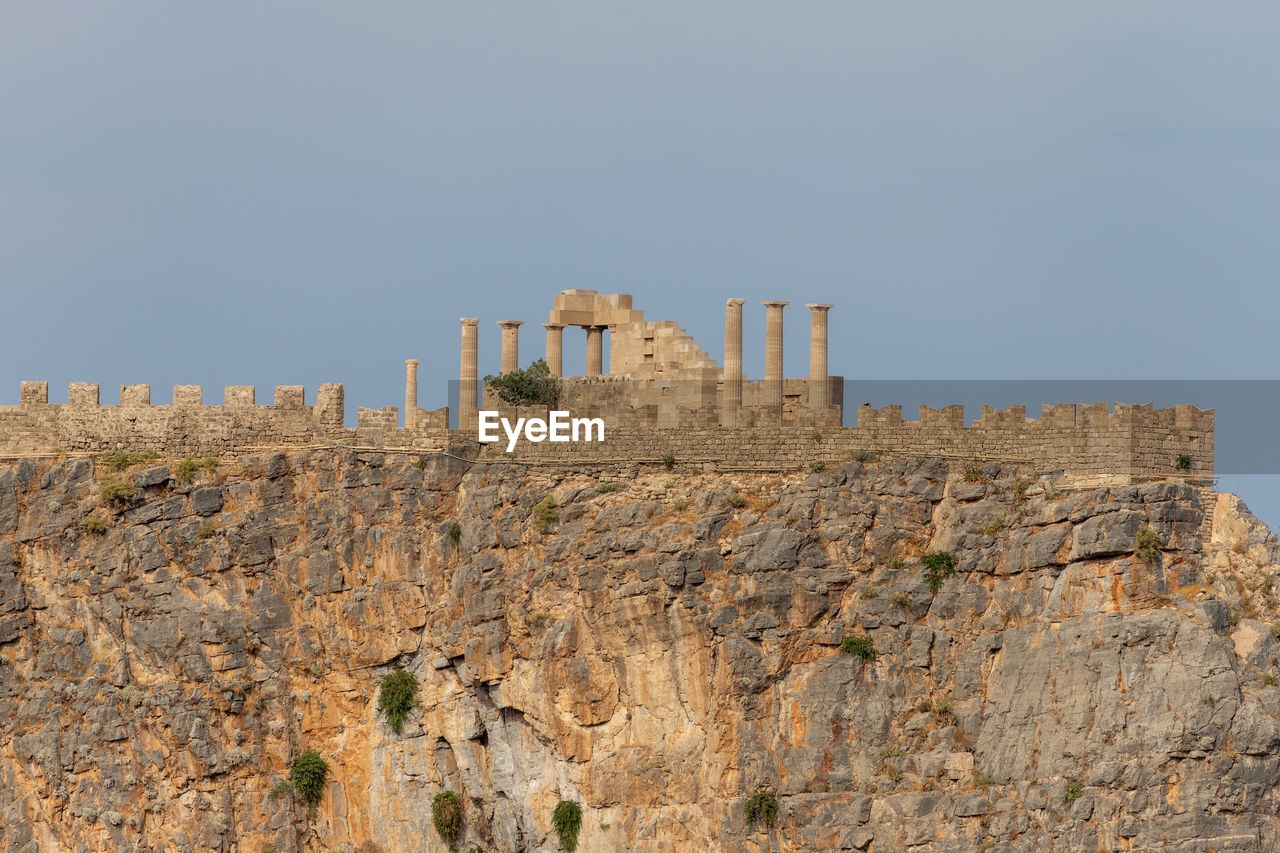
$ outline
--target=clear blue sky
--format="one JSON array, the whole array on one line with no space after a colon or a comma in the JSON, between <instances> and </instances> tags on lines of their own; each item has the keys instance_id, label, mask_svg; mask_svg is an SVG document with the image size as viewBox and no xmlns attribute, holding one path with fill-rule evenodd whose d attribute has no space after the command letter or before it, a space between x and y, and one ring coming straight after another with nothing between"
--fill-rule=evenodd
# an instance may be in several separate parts
<instances>
[{"instance_id":1,"label":"clear blue sky","mask_svg":"<svg viewBox=\"0 0 1280 853\"><path fill-rule=\"evenodd\" d=\"M280 384L344 382L349 408L401 403L404 357L422 358L422 404L444 404L446 380L457 376L458 316L481 317L481 372L497 370L497 319L525 319L523 361L541 354L541 328L554 291L572 287L631 292L651 319L676 319L718 357L726 297L747 298L746 371L762 370L763 298L789 298L788 374L805 372L804 302L833 302L832 371L860 378L1273 379L1273 326L1280 298L1280 100L1279 6L1226 2L1026 3L521 3L73 3L54 0L0 9L0 275L5 332L0 338L0 403L15 403L20 379L48 379L58 401L68 381L100 381L108 403L121 383L150 382L160 403L174 384L203 383L215 403L224 384ZM1232 482L1264 517L1280 522L1280 489L1270 480ZM566 367L581 369L583 342L570 337Z\"/></svg>"}]
</instances>

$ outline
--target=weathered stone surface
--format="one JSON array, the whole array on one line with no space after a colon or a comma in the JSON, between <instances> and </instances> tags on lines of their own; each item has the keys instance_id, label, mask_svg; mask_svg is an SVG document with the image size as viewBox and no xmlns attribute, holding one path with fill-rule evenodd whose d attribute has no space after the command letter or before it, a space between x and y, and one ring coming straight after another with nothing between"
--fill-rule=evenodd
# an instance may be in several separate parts
<instances>
[{"instance_id":1,"label":"weathered stone surface","mask_svg":"<svg viewBox=\"0 0 1280 853\"><path fill-rule=\"evenodd\" d=\"M1280 810L1280 701L1267 581L1278 563L1275 539L1237 503L1175 483L1018 496L1019 472L991 464L973 484L938 459L852 463L810 475L688 476L641 469L604 494L597 477L503 465L473 465L448 457L321 451L257 456L165 494L168 475L123 514L103 512L86 460L0 466L0 850L234 849L436 849L430 799L446 787L462 795L469 815L461 849L555 850L549 817L560 798L583 803L582 850L957 850L1116 849L1271 849ZM334 771L312 822L271 791L301 748L319 749ZM419 678L419 704L397 737L376 711L380 678L400 666ZM781 817L772 831L745 825L742 799L763 785L777 793ZM959 571L934 595L922 580L921 554L953 551ZM1141 523L1160 531L1164 553L1151 565L1132 554ZM561 519L543 530L530 511L548 492L557 495ZM839 650L846 634L866 634L877 653L866 662ZM95 512L107 520L104 533L82 531L76 521ZM727 506L727 491L749 496L748 506Z\"/></svg>"}]
</instances>

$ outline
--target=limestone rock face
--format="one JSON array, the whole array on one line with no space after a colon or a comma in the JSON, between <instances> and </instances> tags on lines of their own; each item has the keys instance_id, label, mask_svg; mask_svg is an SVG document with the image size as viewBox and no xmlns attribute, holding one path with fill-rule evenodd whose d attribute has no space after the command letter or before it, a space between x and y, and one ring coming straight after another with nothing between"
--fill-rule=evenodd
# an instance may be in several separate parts
<instances>
[{"instance_id":1,"label":"limestone rock face","mask_svg":"<svg viewBox=\"0 0 1280 853\"><path fill-rule=\"evenodd\" d=\"M329 451L265 455L225 464L186 483L157 463L127 474L138 493L126 507L111 506L88 459L0 466L0 851L445 851L432 823L432 798L450 788L465 805L464 851L559 850L550 817L560 799L582 804L581 851L1038 850L1275 850L1280 842L1280 649L1268 623L1276 617L1277 540L1234 498L1171 482L1071 492L990 464L980 482L940 460L887 459L792 475L737 475L621 470L603 492L598 478L455 458ZM297 754L316 749L332 770L314 812L276 789ZM376 710L380 680L398 667L418 677L418 704L397 736ZM763 787L778 799L777 824L747 824L743 802ZM952 554L956 573L931 592L920 559L936 551ZM1160 535L1159 555L1135 553L1143 524ZM848 636L869 638L873 654L846 654L840 644Z\"/></svg>"}]
</instances>

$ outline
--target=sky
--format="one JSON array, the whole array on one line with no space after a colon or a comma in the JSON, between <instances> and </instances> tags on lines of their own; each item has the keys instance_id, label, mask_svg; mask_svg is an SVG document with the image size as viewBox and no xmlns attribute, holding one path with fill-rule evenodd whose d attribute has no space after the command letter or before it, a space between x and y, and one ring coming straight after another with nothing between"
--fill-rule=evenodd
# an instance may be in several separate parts
<instances>
[{"instance_id":1,"label":"sky","mask_svg":"<svg viewBox=\"0 0 1280 853\"><path fill-rule=\"evenodd\" d=\"M1019 379L1274 380L1273 325L1280 302L1280 133L1278 5L1234 2L916 2L492 3L76 3L48 0L0 6L0 405L16 403L21 379L47 379L56 403L70 381L100 382L103 402L116 402L119 384L148 383L161 404L174 384L203 384L211 404L227 384L257 384L261 403L274 385L344 382L348 409L402 404L405 358L420 358L421 405L442 406L458 368L459 316L480 317L480 373L497 372L500 319L523 319L522 362L542 354L542 329L555 292L569 287L633 293L648 319L676 319L717 360L722 352L724 299L745 297L744 364L749 377L763 372L763 299L787 299L787 374L807 373L807 302L832 302L831 372L858 379ZM1266 520L1280 524L1280 476L1223 477ZM584 336L566 331L566 372L582 371Z\"/></svg>"}]
</instances>

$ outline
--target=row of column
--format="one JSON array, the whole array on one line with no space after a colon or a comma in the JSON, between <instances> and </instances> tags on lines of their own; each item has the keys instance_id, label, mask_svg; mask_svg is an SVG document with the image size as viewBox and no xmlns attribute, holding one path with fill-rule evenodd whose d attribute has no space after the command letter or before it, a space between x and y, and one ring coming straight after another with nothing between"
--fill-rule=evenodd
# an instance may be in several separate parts
<instances>
[{"instance_id":1,"label":"row of column","mask_svg":"<svg viewBox=\"0 0 1280 853\"><path fill-rule=\"evenodd\" d=\"M724 366L721 422L722 426L737 426L742 403L742 316L743 298L730 298L726 305ZM770 300L762 303L766 309L765 372L764 379L765 405L771 414L781 419L783 391L783 310L790 302ZM811 311L809 391L809 407L817 411L825 410L829 404L828 357L828 314L832 304L806 304Z\"/></svg>"},{"instance_id":2,"label":"row of column","mask_svg":"<svg viewBox=\"0 0 1280 853\"><path fill-rule=\"evenodd\" d=\"M721 424L730 427L737 426L742 403L742 338L743 298L731 298L726 302L724 367ZM790 302L771 300L762 303L766 309L764 403L780 420L782 412L783 382L783 310ZM829 404L828 355L828 313L833 305L812 303L805 306L811 310L809 369L809 407L817 411L825 410ZM459 412L459 428L466 429L477 418L478 348L478 318L460 318L462 329ZM502 328L501 373L518 370L518 329L523 321L498 321ZM546 360L552 376L561 376L563 369L563 324L543 324L547 335ZM587 326L586 376L596 376L602 373L602 345L604 326ZM407 376L406 382L405 425L410 428L416 424L418 359L406 360Z\"/></svg>"}]
</instances>

